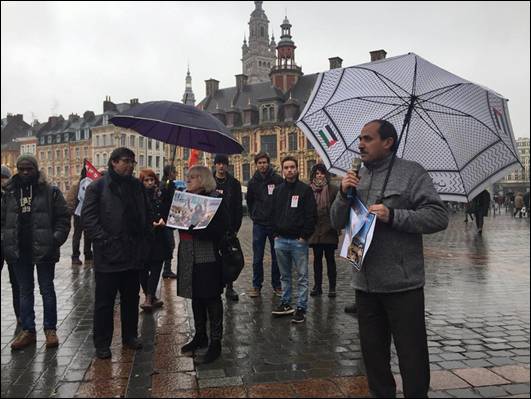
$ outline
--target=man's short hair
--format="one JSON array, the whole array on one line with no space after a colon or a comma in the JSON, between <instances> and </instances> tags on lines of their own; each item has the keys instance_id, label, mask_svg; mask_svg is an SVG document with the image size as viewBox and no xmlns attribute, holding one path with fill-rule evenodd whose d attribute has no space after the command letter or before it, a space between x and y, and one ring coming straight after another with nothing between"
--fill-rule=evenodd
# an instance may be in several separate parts
<instances>
[{"instance_id":1,"label":"man's short hair","mask_svg":"<svg viewBox=\"0 0 531 399\"><path fill-rule=\"evenodd\" d=\"M135 155L133 151L128 148L124 147L119 147L112 151L112 152L109 158L108 163L109 168L112 168L112 161L116 162L125 157L130 158L134 160L135 159Z\"/></svg>"},{"instance_id":2,"label":"man's short hair","mask_svg":"<svg viewBox=\"0 0 531 399\"><path fill-rule=\"evenodd\" d=\"M284 157L281 161L281 168L283 168L283 166L284 162L289 161L293 161L298 169L298 162L296 158L288 155L289 156Z\"/></svg>"},{"instance_id":3,"label":"man's short hair","mask_svg":"<svg viewBox=\"0 0 531 399\"><path fill-rule=\"evenodd\" d=\"M398 149L398 139L397 132L393 124L386 120L379 119L370 121L366 125L373 123L378 123L379 125L378 132L382 141L390 137L394 140L392 148L391 146L391 151L394 152Z\"/></svg>"},{"instance_id":4,"label":"man's short hair","mask_svg":"<svg viewBox=\"0 0 531 399\"><path fill-rule=\"evenodd\" d=\"M254 161L256 165L258 161L263 158L266 158L268 163L270 163L270 159L269 155L265 152L260 152L254 157Z\"/></svg>"}]
</instances>

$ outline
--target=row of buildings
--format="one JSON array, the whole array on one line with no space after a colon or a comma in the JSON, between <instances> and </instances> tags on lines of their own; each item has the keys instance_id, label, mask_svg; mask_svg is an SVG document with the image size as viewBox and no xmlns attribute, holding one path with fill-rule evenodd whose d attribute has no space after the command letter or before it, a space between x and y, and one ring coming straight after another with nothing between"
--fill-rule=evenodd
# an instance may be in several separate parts
<instances>
[{"instance_id":1,"label":"row of buildings","mask_svg":"<svg viewBox=\"0 0 531 399\"><path fill-rule=\"evenodd\" d=\"M301 179L307 179L312 166L319 161L318 155L295 123L306 104L317 77L317 73L305 75L295 59L296 46L291 33L292 26L287 17L282 21L279 43L269 33L269 21L262 7L262 1L256 1L249 22L249 41L245 36L242 46L242 73L235 75L234 87L220 88L220 81L213 79L205 80L205 97L196 106L211 113L228 127L244 148L244 153L232 156L230 168L233 175L245 184L255 172L254 155L263 150L271 155L273 165L279 168L281 159L288 154L298 158ZM81 116L73 114L66 119L61 116L51 116L46 123L33 122L31 126L23 121L22 115L8 115L2 122L2 163L13 168L16 157L19 153L28 152L36 154L41 167L51 181L66 191L79 177L83 158L87 158L98 168L104 167L112 150L119 146L127 146L136 153L139 168L151 168L161 175L163 167L175 158L178 179L183 179L186 173L190 149L184 148L174 148L164 143L144 137L130 130L114 126L108 121L113 116L139 104L138 98L125 103L113 103L110 97L105 97L101 115L88 110ZM517 143L524 169L509 176L494 189L521 191L529 187L529 138L521 138ZM186 88L181 102L195 106L195 96L192 89L192 78L188 69L186 80ZM371 62L387 57L384 49L370 52ZM330 69L342 67L342 59L338 57L329 58ZM212 162L213 154L204 153L202 158L209 166Z\"/></svg>"}]
</instances>

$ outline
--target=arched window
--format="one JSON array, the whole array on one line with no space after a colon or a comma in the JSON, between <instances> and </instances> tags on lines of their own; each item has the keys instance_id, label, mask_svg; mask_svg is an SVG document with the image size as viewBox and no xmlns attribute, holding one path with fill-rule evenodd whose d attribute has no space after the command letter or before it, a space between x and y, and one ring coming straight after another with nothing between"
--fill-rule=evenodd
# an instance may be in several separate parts
<instances>
[{"instance_id":1,"label":"arched window","mask_svg":"<svg viewBox=\"0 0 531 399\"><path fill-rule=\"evenodd\" d=\"M261 33L261 37L265 37L265 31L263 25L261 28L260 26Z\"/></svg>"},{"instance_id":2,"label":"arched window","mask_svg":"<svg viewBox=\"0 0 531 399\"><path fill-rule=\"evenodd\" d=\"M98 152L96 155L96 165L100 166L101 165L100 162L100 155Z\"/></svg>"}]
</instances>

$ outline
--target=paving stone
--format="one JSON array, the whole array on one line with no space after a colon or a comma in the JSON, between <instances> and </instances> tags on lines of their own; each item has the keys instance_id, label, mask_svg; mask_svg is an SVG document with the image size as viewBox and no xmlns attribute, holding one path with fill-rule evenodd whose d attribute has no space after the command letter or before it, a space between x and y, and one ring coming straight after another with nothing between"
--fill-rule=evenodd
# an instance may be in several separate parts
<instances>
[{"instance_id":1,"label":"paving stone","mask_svg":"<svg viewBox=\"0 0 531 399\"><path fill-rule=\"evenodd\" d=\"M430 388L435 391L436 390L442 390L462 388L466 388L470 386L467 382L463 380L454 374L448 371L442 370L444 371L435 371L431 373Z\"/></svg>"},{"instance_id":2,"label":"paving stone","mask_svg":"<svg viewBox=\"0 0 531 399\"><path fill-rule=\"evenodd\" d=\"M486 386L482 387L478 387L474 389L483 397L492 397L499 398L497 397L507 396L507 393L503 387L495 386Z\"/></svg>"},{"instance_id":3,"label":"paving stone","mask_svg":"<svg viewBox=\"0 0 531 399\"><path fill-rule=\"evenodd\" d=\"M467 382L471 385L475 387L482 386L497 385L506 384L510 383L510 382L496 374L486 368L471 368L467 369L460 369L452 370L452 372Z\"/></svg>"},{"instance_id":4,"label":"paving stone","mask_svg":"<svg viewBox=\"0 0 531 399\"><path fill-rule=\"evenodd\" d=\"M480 398L482 397L479 393L474 390L470 388L467 388L463 389L455 389L446 391L451 397L464 398ZM437 396L431 396L430 394L430 397L439 397Z\"/></svg>"},{"instance_id":5,"label":"paving stone","mask_svg":"<svg viewBox=\"0 0 531 399\"><path fill-rule=\"evenodd\" d=\"M490 369L493 372L512 382L521 383L529 383L530 379L530 372L529 368L527 368L520 366L504 366L500 367L494 367Z\"/></svg>"},{"instance_id":6,"label":"paving stone","mask_svg":"<svg viewBox=\"0 0 531 399\"><path fill-rule=\"evenodd\" d=\"M530 386L529 383L527 384L513 384L507 385L503 387L509 394L514 395L525 394L529 394L530 390Z\"/></svg>"}]
</instances>

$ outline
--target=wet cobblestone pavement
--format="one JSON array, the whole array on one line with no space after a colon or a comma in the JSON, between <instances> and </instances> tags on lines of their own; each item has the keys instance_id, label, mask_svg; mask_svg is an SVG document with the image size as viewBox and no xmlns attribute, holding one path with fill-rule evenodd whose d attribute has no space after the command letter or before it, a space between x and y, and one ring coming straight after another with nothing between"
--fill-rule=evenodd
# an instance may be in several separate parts
<instances>
[{"instance_id":1,"label":"wet cobblestone pavement","mask_svg":"<svg viewBox=\"0 0 531 399\"><path fill-rule=\"evenodd\" d=\"M288 318L276 318L271 315L272 307L278 303L270 288L269 257L266 261L264 287L260 298L249 298L252 274L251 222L246 218L239 234L246 257L246 267L234 287L241 294L238 302L225 302L223 352L221 358L209 365L195 365L193 359L180 355L180 348L193 334L190 302L176 297L174 279L161 282L162 309L151 314L141 312L139 329L145 348L137 352L121 348L120 328L115 328L111 360L95 360L92 343L93 273L90 267L70 265L70 241L62 247L62 258L56 269L59 349L45 349L42 329L38 330L37 346L17 352L11 352L10 345L15 335L16 321L13 313L7 267L2 271L1 320L1 397L362 397L368 395L361 356L356 318L342 310L355 299L350 284L350 269L344 261L338 260L338 297L328 299L326 282L322 297L310 297L306 323L294 326ZM487 218L483 236L478 236L472 223L465 224L463 214L453 215L448 230L425 237L426 281L425 293L431 368L431 397L529 397L530 255L530 237L529 220L512 218L503 214ZM37 327L42 325L42 301L36 288ZM401 388L397 359L393 356L393 370ZM314 282L310 265L310 283Z\"/></svg>"}]
</instances>

